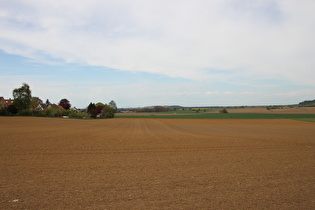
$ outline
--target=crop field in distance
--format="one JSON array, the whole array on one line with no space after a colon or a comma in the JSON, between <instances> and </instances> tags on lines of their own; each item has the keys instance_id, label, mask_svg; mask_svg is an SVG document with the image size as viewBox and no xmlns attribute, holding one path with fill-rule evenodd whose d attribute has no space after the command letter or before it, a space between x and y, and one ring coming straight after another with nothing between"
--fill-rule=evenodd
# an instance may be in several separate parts
<instances>
[{"instance_id":1,"label":"crop field in distance","mask_svg":"<svg viewBox=\"0 0 315 210\"><path fill-rule=\"evenodd\" d=\"M298 107L290 108L286 107L281 109L268 110L265 108L235 108L227 109L229 113L219 113L220 108L213 108L215 109L207 108L199 108L183 109L179 109L167 112L140 112L120 113L116 114L116 117L121 118L155 118L178 119L292 119L303 120L313 122L315 121L315 107Z\"/></svg>"},{"instance_id":2,"label":"crop field in distance","mask_svg":"<svg viewBox=\"0 0 315 210\"><path fill-rule=\"evenodd\" d=\"M285 118L249 119L206 119L125 118L126 116L110 119L85 120L31 117L0 117L0 140L1 172L0 209L157 209L313 209L315 205L315 123L297 120L286 112ZM312 113L296 113L299 119L313 121ZM248 113L231 113L227 114L205 113L226 116ZM255 117L274 113L261 113Z\"/></svg>"}]
</instances>

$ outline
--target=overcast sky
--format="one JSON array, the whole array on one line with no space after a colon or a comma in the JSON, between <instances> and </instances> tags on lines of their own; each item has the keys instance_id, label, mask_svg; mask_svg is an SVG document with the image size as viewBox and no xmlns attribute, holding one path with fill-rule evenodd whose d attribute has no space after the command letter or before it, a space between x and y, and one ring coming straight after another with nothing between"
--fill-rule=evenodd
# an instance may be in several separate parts
<instances>
[{"instance_id":1,"label":"overcast sky","mask_svg":"<svg viewBox=\"0 0 315 210\"><path fill-rule=\"evenodd\" d=\"M155 105L209 106L218 105L250 105L293 104L301 101L315 98L315 0L151 0L26 0L0 0L0 96L7 98L12 97L12 89L20 87L24 81L30 85L33 96L38 96L44 101L48 99L56 104L63 98L67 98L73 106L84 108L91 102L100 102L107 103L111 100L115 101L119 107L133 107Z\"/></svg>"}]
</instances>

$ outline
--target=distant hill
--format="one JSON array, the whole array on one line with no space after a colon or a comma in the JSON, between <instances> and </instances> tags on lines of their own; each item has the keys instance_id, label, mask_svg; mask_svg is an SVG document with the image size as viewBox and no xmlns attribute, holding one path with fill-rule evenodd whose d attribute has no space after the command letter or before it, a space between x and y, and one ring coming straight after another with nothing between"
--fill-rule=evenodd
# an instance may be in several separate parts
<instances>
[{"instance_id":1,"label":"distant hill","mask_svg":"<svg viewBox=\"0 0 315 210\"><path fill-rule=\"evenodd\" d=\"M310 107L315 107L315 100L307 100L302 102L301 103L300 101L299 106Z\"/></svg>"}]
</instances>

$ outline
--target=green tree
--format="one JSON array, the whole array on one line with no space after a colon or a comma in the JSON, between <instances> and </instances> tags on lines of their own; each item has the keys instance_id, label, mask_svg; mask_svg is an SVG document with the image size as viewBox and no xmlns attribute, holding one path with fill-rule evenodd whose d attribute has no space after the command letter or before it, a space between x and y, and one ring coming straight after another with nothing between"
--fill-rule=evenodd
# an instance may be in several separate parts
<instances>
[{"instance_id":1,"label":"green tree","mask_svg":"<svg viewBox=\"0 0 315 210\"><path fill-rule=\"evenodd\" d=\"M224 108L218 111L221 113L228 113L228 110L226 108Z\"/></svg>"},{"instance_id":2,"label":"green tree","mask_svg":"<svg viewBox=\"0 0 315 210\"><path fill-rule=\"evenodd\" d=\"M95 104L91 102L88 106L87 109L87 113L90 113L92 118L96 118L97 114L96 105Z\"/></svg>"},{"instance_id":3,"label":"green tree","mask_svg":"<svg viewBox=\"0 0 315 210\"><path fill-rule=\"evenodd\" d=\"M96 105L95 104L91 102L88 106L87 108L87 112L90 113L91 113L91 111L96 109Z\"/></svg>"},{"instance_id":4,"label":"green tree","mask_svg":"<svg viewBox=\"0 0 315 210\"><path fill-rule=\"evenodd\" d=\"M19 88L14 89L13 92L14 101L13 102L14 106L18 108L20 110L29 109L32 99L31 91L29 85L25 83L23 83L23 85Z\"/></svg>"},{"instance_id":5,"label":"green tree","mask_svg":"<svg viewBox=\"0 0 315 210\"><path fill-rule=\"evenodd\" d=\"M51 104L48 98L45 103L47 107L48 106Z\"/></svg>"},{"instance_id":6,"label":"green tree","mask_svg":"<svg viewBox=\"0 0 315 210\"><path fill-rule=\"evenodd\" d=\"M108 105L109 105L109 107L113 109L114 113L118 112L117 111L117 106L115 102L116 101L111 100Z\"/></svg>"},{"instance_id":7,"label":"green tree","mask_svg":"<svg viewBox=\"0 0 315 210\"><path fill-rule=\"evenodd\" d=\"M104 106L104 104L100 102L99 102L94 105L98 106Z\"/></svg>"},{"instance_id":8,"label":"green tree","mask_svg":"<svg viewBox=\"0 0 315 210\"><path fill-rule=\"evenodd\" d=\"M106 104L105 104L103 108L103 112L102 114L104 118L113 118L116 112L113 108Z\"/></svg>"}]
</instances>

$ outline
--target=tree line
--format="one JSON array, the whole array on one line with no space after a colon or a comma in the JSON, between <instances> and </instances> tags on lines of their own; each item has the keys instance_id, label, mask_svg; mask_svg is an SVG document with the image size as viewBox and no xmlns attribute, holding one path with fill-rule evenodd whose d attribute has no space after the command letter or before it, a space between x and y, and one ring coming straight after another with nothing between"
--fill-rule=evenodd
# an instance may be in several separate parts
<instances>
[{"instance_id":1,"label":"tree line","mask_svg":"<svg viewBox=\"0 0 315 210\"><path fill-rule=\"evenodd\" d=\"M14 98L12 103L3 106L0 110L0 115L5 116L15 115L22 116L32 116L55 117L61 117L66 116L72 118L113 118L117 110L117 106L115 101L111 100L108 104L99 102L95 104L91 102L86 109L79 109L72 107L70 101L65 98L60 100L59 104L53 104L47 99L45 103L38 97L32 96L32 92L29 85L27 83L23 83L21 87L14 89L12 93Z\"/></svg>"},{"instance_id":2,"label":"tree line","mask_svg":"<svg viewBox=\"0 0 315 210\"><path fill-rule=\"evenodd\" d=\"M307 100L305 101L301 102L300 101L299 106L310 107L314 107L315 105L315 100Z\"/></svg>"}]
</instances>

